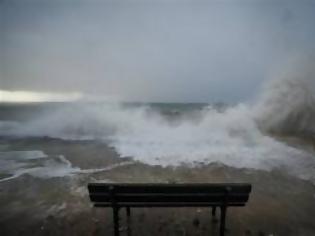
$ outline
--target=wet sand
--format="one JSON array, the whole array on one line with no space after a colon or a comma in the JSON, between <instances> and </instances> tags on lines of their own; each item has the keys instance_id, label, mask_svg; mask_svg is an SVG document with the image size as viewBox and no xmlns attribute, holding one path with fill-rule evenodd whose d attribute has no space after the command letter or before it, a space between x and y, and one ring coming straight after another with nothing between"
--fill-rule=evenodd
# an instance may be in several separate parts
<instances>
[{"instance_id":1,"label":"wet sand","mask_svg":"<svg viewBox=\"0 0 315 236\"><path fill-rule=\"evenodd\" d=\"M89 182L101 181L108 182L167 182L171 183L194 182L250 182L254 186L247 206L239 208L228 208L227 235L261 235L310 236L315 235L315 186L309 181L300 179L280 170L266 171L247 169L238 169L215 163L207 165L197 162L195 167L188 166L172 167L151 166L132 161L131 158L119 158L115 150L102 143L83 141L65 141L47 138L43 139L0 140L1 149L5 151L14 150L40 150L49 155L62 155L76 167L83 169L103 168L114 165L114 168L110 168L96 173L77 173L70 176L49 178L48 179L33 177L27 174L11 180L0 182L0 235L112 235L112 213L110 209L94 209L89 200L86 187ZM218 235L218 224L212 220L209 208L154 208L152 209L132 209L132 235L140 236L155 235ZM125 221L125 215L122 210L121 214L122 226ZM125 165L115 165L122 162L129 162Z\"/></svg>"}]
</instances>

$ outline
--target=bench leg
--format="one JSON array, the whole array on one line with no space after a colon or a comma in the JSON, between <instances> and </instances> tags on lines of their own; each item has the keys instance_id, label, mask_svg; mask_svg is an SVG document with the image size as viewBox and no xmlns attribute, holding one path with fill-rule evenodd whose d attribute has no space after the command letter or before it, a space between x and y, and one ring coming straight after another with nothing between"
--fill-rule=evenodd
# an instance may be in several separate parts
<instances>
[{"instance_id":1,"label":"bench leg","mask_svg":"<svg viewBox=\"0 0 315 236\"><path fill-rule=\"evenodd\" d=\"M131 236L131 232L130 221L130 216L131 214L130 207L126 207L127 222L127 235L130 236Z\"/></svg>"},{"instance_id":2,"label":"bench leg","mask_svg":"<svg viewBox=\"0 0 315 236\"><path fill-rule=\"evenodd\" d=\"M113 207L113 213L114 229L114 236L119 236L119 208L117 207Z\"/></svg>"},{"instance_id":3,"label":"bench leg","mask_svg":"<svg viewBox=\"0 0 315 236\"><path fill-rule=\"evenodd\" d=\"M221 212L220 227L220 236L224 236L225 228L226 211L226 207L224 206L223 206L221 208Z\"/></svg>"},{"instance_id":4,"label":"bench leg","mask_svg":"<svg viewBox=\"0 0 315 236\"><path fill-rule=\"evenodd\" d=\"M215 217L216 215L216 207L212 207L212 217Z\"/></svg>"}]
</instances>

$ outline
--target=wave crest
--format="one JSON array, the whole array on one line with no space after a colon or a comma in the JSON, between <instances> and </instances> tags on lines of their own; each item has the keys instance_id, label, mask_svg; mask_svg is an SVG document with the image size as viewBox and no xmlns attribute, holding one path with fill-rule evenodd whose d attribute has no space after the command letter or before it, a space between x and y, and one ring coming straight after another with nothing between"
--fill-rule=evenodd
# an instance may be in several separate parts
<instances>
[{"instance_id":1,"label":"wave crest","mask_svg":"<svg viewBox=\"0 0 315 236\"><path fill-rule=\"evenodd\" d=\"M255 109L255 119L261 129L268 132L287 135L315 135L315 61L311 59L305 60L305 59L297 63L288 63L288 69L283 71L278 77L267 84L259 101Z\"/></svg>"}]
</instances>

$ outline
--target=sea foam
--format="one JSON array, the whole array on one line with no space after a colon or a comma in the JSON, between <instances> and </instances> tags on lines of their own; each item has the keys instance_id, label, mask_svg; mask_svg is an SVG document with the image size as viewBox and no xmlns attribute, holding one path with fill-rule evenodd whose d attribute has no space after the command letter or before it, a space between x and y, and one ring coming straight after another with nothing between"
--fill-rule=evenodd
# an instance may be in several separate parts
<instances>
[{"instance_id":1,"label":"sea foam","mask_svg":"<svg viewBox=\"0 0 315 236\"><path fill-rule=\"evenodd\" d=\"M100 140L114 147L121 157L131 157L135 160L151 165L171 166L204 164L217 162L240 168L251 168L269 170L276 168L281 168L297 175L306 177L309 172L315 172L313 154L306 151L292 147L275 139L269 132L277 133L281 135L296 133L314 134L315 107L313 67L304 67L301 77L296 73L288 73L269 83L257 102L250 105L245 103L219 110L209 105L198 111L198 118L186 117L185 114L169 119L165 116L148 105L144 106L126 106L119 104L85 103L77 103L47 112L24 124L7 123L6 127L2 123L2 135L25 137L33 136L40 137L46 136L50 137L75 140L80 139Z\"/></svg>"}]
</instances>

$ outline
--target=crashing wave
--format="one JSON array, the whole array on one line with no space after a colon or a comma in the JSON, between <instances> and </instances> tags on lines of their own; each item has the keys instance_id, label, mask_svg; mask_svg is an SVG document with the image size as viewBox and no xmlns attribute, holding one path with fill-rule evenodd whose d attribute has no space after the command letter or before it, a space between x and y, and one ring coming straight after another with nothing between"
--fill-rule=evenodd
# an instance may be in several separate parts
<instances>
[{"instance_id":1,"label":"crashing wave","mask_svg":"<svg viewBox=\"0 0 315 236\"><path fill-rule=\"evenodd\" d=\"M251 168L269 170L275 168L281 168L299 175L311 172L315 170L314 158L307 151L289 146L273 138L268 133L273 132L281 134L298 133L306 134L315 132L314 79L313 67L305 67L300 77L298 73L289 73L268 84L260 100L254 105L243 104L218 110L210 106L200 111L198 116L177 115L169 119L162 113L149 106L125 106L118 104L79 103L64 107L42 114L35 119L25 123L8 123L0 126L0 134L21 137L49 137L75 140L86 139L94 139L101 140L114 147L121 157L129 157L150 165L175 166L184 164L191 165L198 163L210 163L217 162L240 168ZM171 121L176 118L176 122Z\"/></svg>"},{"instance_id":2,"label":"crashing wave","mask_svg":"<svg viewBox=\"0 0 315 236\"><path fill-rule=\"evenodd\" d=\"M312 65L312 60L299 64L290 65L290 69L283 71L281 75L276 79L272 80L265 88L261 98L255 108L255 119L262 130L278 134L305 135L315 135L315 130L315 61Z\"/></svg>"}]
</instances>

